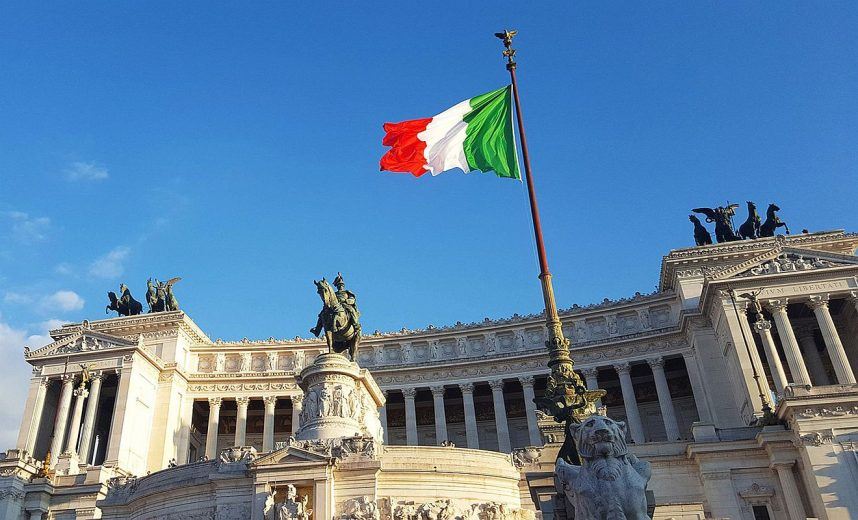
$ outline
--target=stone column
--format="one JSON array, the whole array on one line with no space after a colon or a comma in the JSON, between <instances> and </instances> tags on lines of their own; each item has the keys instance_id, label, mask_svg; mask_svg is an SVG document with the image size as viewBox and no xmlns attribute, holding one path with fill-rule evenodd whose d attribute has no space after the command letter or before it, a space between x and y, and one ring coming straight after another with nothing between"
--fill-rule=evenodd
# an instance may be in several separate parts
<instances>
[{"instance_id":1,"label":"stone column","mask_svg":"<svg viewBox=\"0 0 858 520\"><path fill-rule=\"evenodd\" d=\"M389 442L388 427L386 407L386 404L379 408L379 420L383 429L383 440L386 445ZM387 390L382 390L382 393L385 399L385 404L387 401Z\"/></svg>"},{"instance_id":2,"label":"stone column","mask_svg":"<svg viewBox=\"0 0 858 520\"><path fill-rule=\"evenodd\" d=\"M250 399L247 397L237 397L236 400L237 407L236 426L234 442L234 446L244 446L246 441L246 432L248 408Z\"/></svg>"},{"instance_id":3,"label":"stone column","mask_svg":"<svg viewBox=\"0 0 858 520\"><path fill-rule=\"evenodd\" d=\"M28 422L28 431L24 434L23 431L24 427L22 425L22 435L26 436L21 443L19 440L19 446L29 453L32 457L41 423L47 390L50 385L50 380L47 378L43 378L38 381L32 415L24 420Z\"/></svg>"},{"instance_id":4,"label":"stone column","mask_svg":"<svg viewBox=\"0 0 858 520\"><path fill-rule=\"evenodd\" d=\"M267 396L263 398L265 411L264 416L263 444L262 451L265 452L271 452L274 448L274 421L277 396Z\"/></svg>"},{"instance_id":5,"label":"stone column","mask_svg":"<svg viewBox=\"0 0 858 520\"><path fill-rule=\"evenodd\" d=\"M534 385L534 376L525 376L518 378L522 386L525 406L529 438L529 442L531 446L540 446L543 444L540 432L537 424L536 407L534 402L535 396L533 385Z\"/></svg>"},{"instance_id":6,"label":"stone column","mask_svg":"<svg viewBox=\"0 0 858 520\"><path fill-rule=\"evenodd\" d=\"M78 442L83 412L83 404L89 393L83 385L75 389L73 393L75 397L75 405L74 405L68 438L66 444L65 452L76 454L78 453Z\"/></svg>"},{"instance_id":7,"label":"stone column","mask_svg":"<svg viewBox=\"0 0 858 520\"><path fill-rule=\"evenodd\" d=\"M79 458L82 463L89 463L89 458L94 428L100 396L100 391L104 377L103 373L100 372L91 374L91 380L89 394L81 435L79 450Z\"/></svg>"},{"instance_id":8,"label":"stone column","mask_svg":"<svg viewBox=\"0 0 858 520\"><path fill-rule=\"evenodd\" d=\"M772 466L776 470L783 492L783 498L786 503L787 509L789 513L790 520L804 520L807 518L800 496L799 490L792 471L793 463L777 463Z\"/></svg>"},{"instance_id":9,"label":"stone column","mask_svg":"<svg viewBox=\"0 0 858 520\"><path fill-rule=\"evenodd\" d=\"M819 324L832 365L839 383L844 384L855 384L856 380L838 333L836 329L829 310L828 303L828 297L823 297L813 296L808 304L813 311Z\"/></svg>"},{"instance_id":10,"label":"stone column","mask_svg":"<svg viewBox=\"0 0 858 520\"><path fill-rule=\"evenodd\" d=\"M598 383L598 367L589 367L581 370L585 378L585 382L588 390L594 390L599 388ZM597 409L603 406L600 398L594 403Z\"/></svg>"},{"instance_id":11,"label":"stone column","mask_svg":"<svg viewBox=\"0 0 858 520\"><path fill-rule=\"evenodd\" d=\"M788 383L781 361L770 331L772 325L770 321L760 319L753 324L754 330L758 333L761 338L770 371L771 372L777 394L782 395L784 389ZM764 373L760 375L764 378Z\"/></svg>"},{"instance_id":12,"label":"stone column","mask_svg":"<svg viewBox=\"0 0 858 520\"><path fill-rule=\"evenodd\" d=\"M708 403L704 387L695 356L693 351L688 351L682 353L690 383L700 421L709 423L712 422L712 417Z\"/></svg>"},{"instance_id":13,"label":"stone column","mask_svg":"<svg viewBox=\"0 0 858 520\"><path fill-rule=\"evenodd\" d=\"M406 428L406 444L410 446L417 446L418 442L415 401L416 388L403 388L402 392L405 402Z\"/></svg>"},{"instance_id":14,"label":"stone column","mask_svg":"<svg viewBox=\"0 0 858 520\"><path fill-rule=\"evenodd\" d=\"M639 413L633 386L630 374L630 363L626 362L613 365L619 376L628 426L633 442L640 444L644 442L644 431Z\"/></svg>"},{"instance_id":15,"label":"stone column","mask_svg":"<svg viewBox=\"0 0 858 520\"><path fill-rule=\"evenodd\" d=\"M467 447L471 449L479 449L479 438L477 428L475 409L473 397L473 393L474 383L464 383L459 385L462 393L467 443Z\"/></svg>"},{"instance_id":16,"label":"stone column","mask_svg":"<svg viewBox=\"0 0 858 520\"><path fill-rule=\"evenodd\" d=\"M829 385L830 381L824 367L821 355L818 350L814 336L814 328L806 326L796 327L795 332L797 339L803 353L806 364L811 377L812 383L818 385Z\"/></svg>"},{"instance_id":17,"label":"stone column","mask_svg":"<svg viewBox=\"0 0 858 520\"><path fill-rule=\"evenodd\" d=\"M495 418L499 450L502 453L511 453L511 444L507 417L503 392L504 382L503 380L488 381L492 392Z\"/></svg>"},{"instance_id":18,"label":"stone column","mask_svg":"<svg viewBox=\"0 0 858 520\"><path fill-rule=\"evenodd\" d=\"M664 371L664 359L660 357L659 358L649 359L647 361L651 368L653 373L660 408L668 441L677 441L680 437L680 433L675 414L675 410L672 398Z\"/></svg>"},{"instance_id":19,"label":"stone column","mask_svg":"<svg viewBox=\"0 0 858 520\"><path fill-rule=\"evenodd\" d=\"M293 436L300 427L300 418L302 409L303 395L296 394L291 396L290 397L292 405L292 425L291 423Z\"/></svg>"},{"instance_id":20,"label":"stone column","mask_svg":"<svg viewBox=\"0 0 858 520\"><path fill-rule=\"evenodd\" d=\"M213 460L218 456L217 448L219 421L219 415L222 402L222 398L218 397L213 398L209 398L210 409L208 419L205 454L208 459Z\"/></svg>"},{"instance_id":21,"label":"stone column","mask_svg":"<svg viewBox=\"0 0 858 520\"><path fill-rule=\"evenodd\" d=\"M447 430L446 417L444 405L444 393L445 389L443 385L441 386L434 386L430 387L433 398L436 440L436 444L440 445L443 442L449 440Z\"/></svg>"},{"instance_id":22,"label":"stone column","mask_svg":"<svg viewBox=\"0 0 858 520\"><path fill-rule=\"evenodd\" d=\"M74 378L69 374L62 376L62 387L55 423L51 448L51 466L55 466L58 457L61 453L66 431L66 428L73 390Z\"/></svg>"},{"instance_id":23,"label":"stone column","mask_svg":"<svg viewBox=\"0 0 858 520\"><path fill-rule=\"evenodd\" d=\"M794 334L787 312L788 300L769 300L768 305L771 312L777 328L794 384L801 385L810 385L811 381L805 365Z\"/></svg>"}]
</instances>

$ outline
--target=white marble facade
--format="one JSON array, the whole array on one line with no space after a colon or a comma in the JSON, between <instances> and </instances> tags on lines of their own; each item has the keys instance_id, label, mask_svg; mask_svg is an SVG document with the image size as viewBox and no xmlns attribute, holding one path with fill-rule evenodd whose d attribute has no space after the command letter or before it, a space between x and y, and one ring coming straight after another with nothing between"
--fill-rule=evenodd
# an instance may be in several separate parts
<instances>
[{"instance_id":1,"label":"white marble facade","mask_svg":"<svg viewBox=\"0 0 858 520\"><path fill-rule=\"evenodd\" d=\"M858 235L834 231L672 250L663 259L657 292L564 309L561 314L575 362L589 386L608 390L603 402L610 417L627 422L629 450L652 465L656 518L858 518L858 499L852 484L858 472L858 386L855 379L858 359ZM98 518L110 485L131 492L116 480L137 476L134 487L165 475L191 474L232 446L252 447L263 457L287 446L308 412L295 376L325 350L317 339L211 341L184 312L167 312L64 326L52 332L54 343L24 353L33 373L18 440L0 464L0 518ZM546 373L545 329L540 315L515 316L505 319L365 335L358 356L359 365L371 372L387 403L377 411L386 446L398 450L446 445L506 454L519 470L523 490L521 506L551 518L557 505L550 475L560 434L536 412L531 399L544 389ZM763 409L754 371L784 426L761 428L752 425ZM761 290L762 320L746 310L749 302L740 298L734 310L728 289L739 294ZM93 377L81 386L79 364L86 364ZM66 357L72 370L63 376Z\"/></svg>"}]
</instances>

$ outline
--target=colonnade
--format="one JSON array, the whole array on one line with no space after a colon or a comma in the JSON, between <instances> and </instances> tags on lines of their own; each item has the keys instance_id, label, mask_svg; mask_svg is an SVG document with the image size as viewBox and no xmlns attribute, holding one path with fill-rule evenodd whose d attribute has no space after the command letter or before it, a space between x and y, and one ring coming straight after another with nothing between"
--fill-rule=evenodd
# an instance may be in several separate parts
<instances>
[{"instance_id":1,"label":"colonnade","mask_svg":"<svg viewBox=\"0 0 858 520\"><path fill-rule=\"evenodd\" d=\"M291 434L295 434L299 425L299 416L301 411L303 395L280 396L272 395L261 397L264 404L263 443L261 448L263 452L273 451L275 444L275 413L278 400L289 399L292 405L292 415L291 419L292 429ZM209 406L209 412L207 420L207 425L205 449L205 456L211 460L218 455L217 446L221 407L224 399L223 397L210 397L207 399ZM236 419L236 426L233 441L233 446L245 446L246 442L248 409L251 401L255 397L245 396L239 396L235 398L237 408Z\"/></svg>"},{"instance_id":2,"label":"colonnade","mask_svg":"<svg viewBox=\"0 0 858 520\"><path fill-rule=\"evenodd\" d=\"M38 435L44 420L51 420L44 417L45 403L50 385L56 381L61 382L61 387L56 412L53 418L54 423L51 443L48 450L51 455L51 468L56 464L58 456L62 454L76 455L81 462L90 461L94 429L97 416L102 384L106 375L102 372L89 373L89 390L82 381L75 389L75 383L79 380L76 374L65 374L55 378L44 377L39 380L31 414L22 434L22 444L20 448L33 456L37 446ZM121 371L116 369L117 377Z\"/></svg>"},{"instance_id":3,"label":"colonnade","mask_svg":"<svg viewBox=\"0 0 858 520\"><path fill-rule=\"evenodd\" d=\"M652 371L660 409L668 442L682 438L673 401L664 368L665 360L661 356L640 361L648 364ZM618 374L627 421L632 442L643 443L646 439L631 376L631 367L637 362L621 362L609 366ZM511 448L509 425L504 397L505 379L482 381L488 385L491 390L499 452L509 452ZM521 385L527 423L529 445L542 445L542 440L537 421L533 374L516 378ZM461 392L463 404L467 448L480 448L474 401L474 382L456 383ZM419 387L407 387L397 390L383 390L387 396L392 392L400 392L404 399L406 445L418 445L418 434L416 397ZM451 385L441 385L429 386L433 402L435 437L437 444L449 440L445 396ZM709 413L705 403L696 363L690 354L683 355L701 420L709 420ZM598 371L600 367L590 366L581 369L588 388L599 388ZM387 432L386 410L381 413L382 424Z\"/></svg>"},{"instance_id":4,"label":"colonnade","mask_svg":"<svg viewBox=\"0 0 858 520\"><path fill-rule=\"evenodd\" d=\"M776 392L781 395L785 387L791 384L803 386L817 384L823 385L832 383L824 369L823 362L814 339L814 329L810 327L794 327L788 314L789 299L773 299L766 302L766 308L770 312L779 337L787 367L791 377L791 382L787 377L786 372L771 332L772 324L761 315L753 322L753 329L759 335ZM855 384L856 379L830 312L828 296L814 295L801 302L812 310L825 344L837 382L841 384ZM858 298L853 297L848 300L858 310Z\"/></svg>"}]
</instances>

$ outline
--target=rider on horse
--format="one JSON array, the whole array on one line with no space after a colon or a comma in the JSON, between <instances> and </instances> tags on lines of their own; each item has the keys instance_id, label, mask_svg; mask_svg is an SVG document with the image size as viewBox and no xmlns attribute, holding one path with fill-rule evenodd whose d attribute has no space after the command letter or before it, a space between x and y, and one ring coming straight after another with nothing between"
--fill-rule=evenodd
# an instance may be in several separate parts
<instances>
[{"instance_id":1,"label":"rider on horse","mask_svg":"<svg viewBox=\"0 0 858 520\"><path fill-rule=\"evenodd\" d=\"M350 320L359 327L359 323L360 313L356 305L356 297L354 293L345 289L345 284L341 274L339 272L334 281L334 286L338 289L335 293L339 302L344 308L349 316Z\"/></svg>"}]
</instances>

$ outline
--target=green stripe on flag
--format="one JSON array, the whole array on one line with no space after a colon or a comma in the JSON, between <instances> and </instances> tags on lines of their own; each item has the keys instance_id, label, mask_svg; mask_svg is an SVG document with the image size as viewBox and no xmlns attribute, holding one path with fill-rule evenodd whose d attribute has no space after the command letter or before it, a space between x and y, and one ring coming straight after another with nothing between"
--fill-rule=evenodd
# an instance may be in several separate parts
<instances>
[{"instance_id":1,"label":"green stripe on flag","mask_svg":"<svg viewBox=\"0 0 858 520\"><path fill-rule=\"evenodd\" d=\"M506 86L497 90L472 98L469 103L473 110L462 118L467 123L466 134L463 146L468 164L472 170L493 171L500 177L521 179L514 136L512 117L512 105L511 86Z\"/></svg>"}]
</instances>

